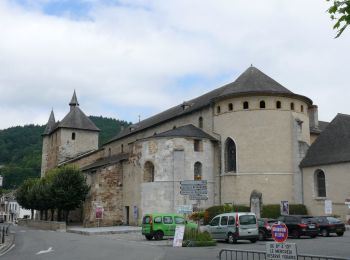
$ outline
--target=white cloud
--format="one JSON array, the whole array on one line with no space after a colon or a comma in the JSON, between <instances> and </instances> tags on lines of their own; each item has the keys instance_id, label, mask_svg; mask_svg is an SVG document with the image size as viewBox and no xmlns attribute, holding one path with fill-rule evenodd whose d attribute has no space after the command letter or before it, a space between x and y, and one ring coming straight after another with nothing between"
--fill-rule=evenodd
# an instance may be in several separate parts
<instances>
[{"instance_id":1,"label":"white cloud","mask_svg":"<svg viewBox=\"0 0 350 260\"><path fill-rule=\"evenodd\" d=\"M118 6L104 4L100 1L86 0L92 6L86 19L73 20L65 16L48 16L41 7L50 0L44 0L32 8L25 8L8 1L0 1L0 92L1 116L0 129L13 125L29 123L46 123L51 107L55 109L57 119L66 112L72 92L76 89L82 109L88 114L114 116L130 121L137 121L136 114L141 113L142 118L220 86L224 79L232 81L252 63L295 93L308 96L318 104L320 109L320 119L331 120L337 112L350 113L350 109L346 102L350 96L347 87L346 69L350 55L347 50L350 35L346 30L341 38L334 40L335 31L331 30L332 24L326 11L328 3L316 0L282 1L278 0L262 1L160 1L120 1ZM185 91L176 85L179 78L194 75L208 79Z\"/></svg>"}]
</instances>

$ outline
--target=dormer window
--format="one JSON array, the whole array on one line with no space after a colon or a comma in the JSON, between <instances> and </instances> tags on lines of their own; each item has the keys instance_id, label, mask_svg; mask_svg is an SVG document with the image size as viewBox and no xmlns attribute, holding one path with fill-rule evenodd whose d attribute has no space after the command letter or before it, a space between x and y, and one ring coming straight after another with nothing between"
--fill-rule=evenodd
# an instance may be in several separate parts
<instances>
[{"instance_id":1,"label":"dormer window","mask_svg":"<svg viewBox=\"0 0 350 260\"><path fill-rule=\"evenodd\" d=\"M76 136L76 133L74 131L71 136L71 139L74 140L75 140Z\"/></svg>"}]
</instances>

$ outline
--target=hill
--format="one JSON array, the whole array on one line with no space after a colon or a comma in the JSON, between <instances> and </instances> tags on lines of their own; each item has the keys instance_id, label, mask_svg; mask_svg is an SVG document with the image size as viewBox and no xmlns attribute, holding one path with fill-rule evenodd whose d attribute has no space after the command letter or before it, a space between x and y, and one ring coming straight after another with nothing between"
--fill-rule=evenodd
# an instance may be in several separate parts
<instances>
[{"instance_id":1,"label":"hill","mask_svg":"<svg viewBox=\"0 0 350 260\"><path fill-rule=\"evenodd\" d=\"M13 189L17 187L26 179L40 176L42 142L42 138L41 134L44 132L45 126L35 125L27 125L23 126L18 126L0 130L0 173L3 177L3 189ZM105 118L101 116L90 116L89 118L94 122L97 127L101 129L99 140L99 144L103 144L119 133L122 127L126 127L132 123L111 118Z\"/></svg>"}]
</instances>

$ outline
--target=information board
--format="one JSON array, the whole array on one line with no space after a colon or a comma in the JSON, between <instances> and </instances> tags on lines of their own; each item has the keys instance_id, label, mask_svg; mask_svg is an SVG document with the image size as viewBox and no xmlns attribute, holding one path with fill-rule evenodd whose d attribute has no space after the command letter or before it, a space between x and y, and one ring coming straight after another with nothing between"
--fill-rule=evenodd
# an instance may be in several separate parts
<instances>
[{"instance_id":1,"label":"information board","mask_svg":"<svg viewBox=\"0 0 350 260\"><path fill-rule=\"evenodd\" d=\"M266 260L297 260L297 251L296 244L294 243L266 243Z\"/></svg>"},{"instance_id":2,"label":"information board","mask_svg":"<svg viewBox=\"0 0 350 260\"><path fill-rule=\"evenodd\" d=\"M177 225L175 231L175 233L173 243L173 247L182 247L183 238L184 236L185 226L183 225Z\"/></svg>"}]
</instances>

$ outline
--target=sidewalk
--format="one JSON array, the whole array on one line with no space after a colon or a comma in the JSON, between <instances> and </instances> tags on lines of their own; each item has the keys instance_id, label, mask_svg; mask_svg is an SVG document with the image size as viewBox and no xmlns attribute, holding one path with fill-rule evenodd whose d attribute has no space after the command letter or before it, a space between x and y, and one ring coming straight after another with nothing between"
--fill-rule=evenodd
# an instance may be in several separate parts
<instances>
[{"instance_id":1,"label":"sidewalk","mask_svg":"<svg viewBox=\"0 0 350 260\"><path fill-rule=\"evenodd\" d=\"M95 235L112 234L133 233L141 233L141 227L131 226L120 226L102 227L86 228L79 226L68 226L66 232L79 234L86 235Z\"/></svg>"},{"instance_id":2,"label":"sidewalk","mask_svg":"<svg viewBox=\"0 0 350 260\"><path fill-rule=\"evenodd\" d=\"M13 245L15 240L15 232L14 234L11 230L11 225L9 228L8 234L9 235L5 236L5 241L2 245L2 243L0 243L0 256L1 256L7 252Z\"/></svg>"}]
</instances>

